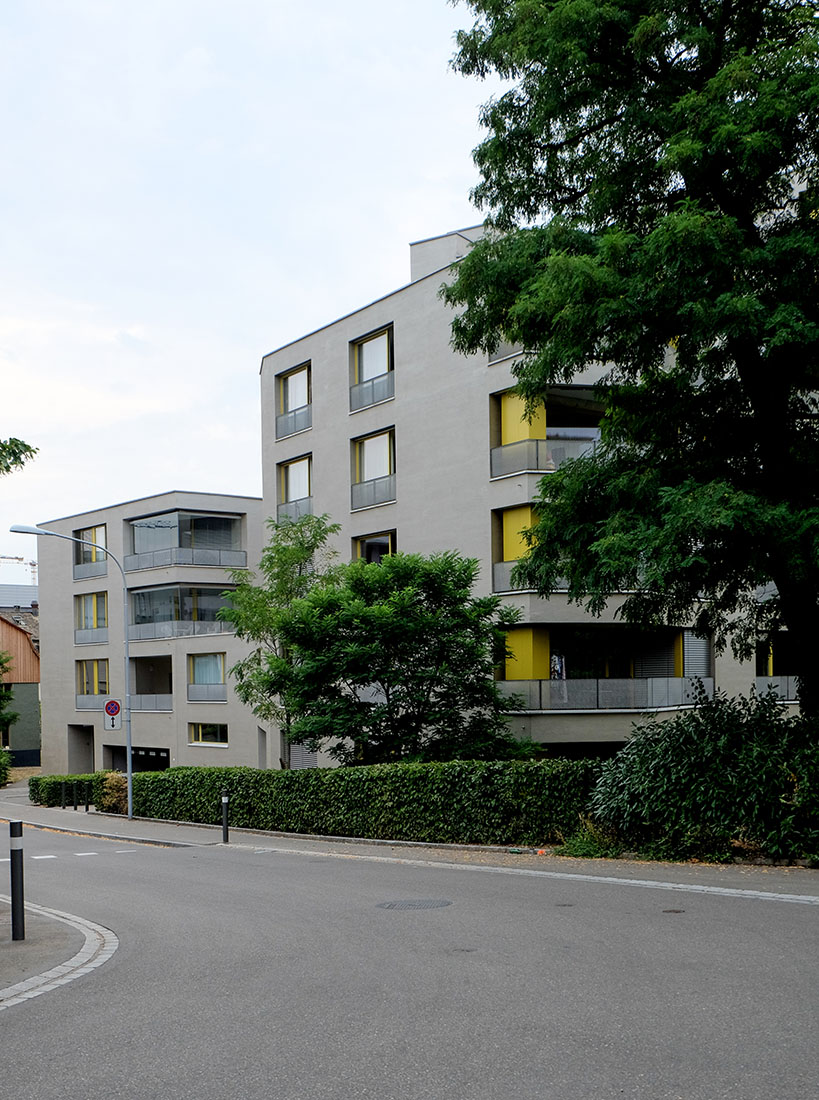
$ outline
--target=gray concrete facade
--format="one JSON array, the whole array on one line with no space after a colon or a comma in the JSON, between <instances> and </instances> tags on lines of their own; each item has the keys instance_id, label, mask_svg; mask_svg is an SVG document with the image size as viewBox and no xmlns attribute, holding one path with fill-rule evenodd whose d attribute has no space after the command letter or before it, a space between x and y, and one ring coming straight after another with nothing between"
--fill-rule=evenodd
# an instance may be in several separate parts
<instances>
[{"instance_id":1,"label":"gray concrete facade","mask_svg":"<svg viewBox=\"0 0 819 1100\"><path fill-rule=\"evenodd\" d=\"M174 491L40 524L44 528L69 536L94 529L125 568L129 614L130 674L134 770L149 770L175 765L221 765L278 766L280 746L235 695L228 671L247 648L213 613L221 592L229 587L228 567L257 567L261 547L262 503L258 498ZM42 762L44 773L80 773L102 768L125 767L125 730L106 730L103 706L106 698L124 699L124 645L122 576L113 561L98 553L95 561L81 561L77 544L51 537L39 537L42 677ZM139 523L142 543L194 543L147 550L135 541L134 524ZM208 683L191 684L199 675L202 670Z\"/></svg>"},{"instance_id":2,"label":"gray concrete facade","mask_svg":"<svg viewBox=\"0 0 819 1100\"><path fill-rule=\"evenodd\" d=\"M361 539L388 533L398 551L425 553L454 549L480 562L479 593L495 591L521 610L523 624L541 644L540 671L528 677L519 670L505 687L525 697L522 708L511 715L512 729L544 743L599 745L624 741L639 715L648 709L666 717L690 700L693 679L702 678L708 692L721 685L746 693L754 681L754 668L698 645L682 623L666 635L666 669L656 653L631 653L617 613L622 600L615 597L602 617L594 620L559 591L547 599L512 589L507 577L512 563L504 560L504 513L528 506L542 477L555 467L544 449L578 445L570 439L533 440L503 448L503 397L514 385L515 349L501 348L495 356L455 354L450 345L452 313L438 295L453 265L482 234L479 226L422 241L411 246L412 281L404 287L264 356L261 366L264 512L271 515L284 508L326 513L342 527L336 544L344 560L362 554ZM583 631L605 632L609 649L624 646L620 681L601 656L598 681L564 679L562 698L552 680L548 639L571 638L578 647ZM585 409L578 419L587 425L594 405L592 390L603 369L592 367L570 386L554 386L546 403L546 424L558 409L571 424L570 408ZM389 434L393 465L369 485L369 498L360 492L362 441ZM382 376L362 384L360 346L387 332L391 351ZM286 410L288 376L307 370L309 408ZM303 476L305 459L309 459L310 499L288 500L287 468L293 462ZM554 430L556 436L593 435L587 428Z\"/></svg>"}]
</instances>

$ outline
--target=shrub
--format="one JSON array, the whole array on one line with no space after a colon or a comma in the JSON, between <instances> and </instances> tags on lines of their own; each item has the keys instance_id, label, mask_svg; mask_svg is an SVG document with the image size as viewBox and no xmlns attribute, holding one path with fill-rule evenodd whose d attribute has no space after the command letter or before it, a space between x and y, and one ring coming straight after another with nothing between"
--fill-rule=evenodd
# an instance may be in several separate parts
<instances>
[{"instance_id":1,"label":"shrub","mask_svg":"<svg viewBox=\"0 0 819 1100\"><path fill-rule=\"evenodd\" d=\"M701 698L695 708L665 722L648 720L617 755L604 763L590 801L595 823L615 832L620 841L655 858L690 858L726 859L736 854L791 858L819 851L819 748L816 725L804 717L788 718L775 694L759 696L728 698L719 694L711 700Z\"/></svg>"},{"instance_id":2,"label":"shrub","mask_svg":"<svg viewBox=\"0 0 819 1100\"><path fill-rule=\"evenodd\" d=\"M90 784L90 800L95 806L99 806L103 796L103 784L108 772L96 772L87 774L67 775L33 776L29 778L29 798L33 803L50 807L62 805L62 785L65 784L65 793L66 805L73 804L73 783L77 784L77 801L85 801L85 782Z\"/></svg>"},{"instance_id":3,"label":"shrub","mask_svg":"<svg viewBox=\"0 0 819 1100\"><path fill-rule=\"evenodd\" d=\"M0 787L5 786L8 782L11 765L11 755L9 751L0 747Z\"/></svg>"},{"instance_id":4,"label":"shrub","mask_svg":"<svg viewBox=\"0 0 819 1100\"><path fill-rule=\"evenodd\" d=\"M353 768L286 771L261 771L249 768L174 768L161 772L135 774L133 781L135 815L218 824L221 820L221 791L227 789L230 799L230 821L233 826L324 835L455 843L540 845L562 839L574 830L597 776L598 762L555 760L536 761L457 761L442 763L402 763Z\"/></svg>"},{"instance_id":5,"label":"shrub","mask_svg":"<svg viewBox=\"0 0 819 1100\"><path fill-rule=\"evenodd\" d=\"M95 805L100 812L127 814L127 777L119 772L103 773L100 793Z\"/></svg>"}]
</instances>

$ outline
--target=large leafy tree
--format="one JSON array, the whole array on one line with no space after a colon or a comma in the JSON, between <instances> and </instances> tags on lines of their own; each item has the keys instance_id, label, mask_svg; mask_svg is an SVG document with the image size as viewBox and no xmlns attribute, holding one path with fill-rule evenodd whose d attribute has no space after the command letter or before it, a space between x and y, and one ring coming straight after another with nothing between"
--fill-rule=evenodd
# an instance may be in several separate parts
<instances>
[{"instance_id":1,"label":"large leafy tree","mask_svg":"<svg viewBox=\"0 0 819 1100\"><path fill-rule=\"evenodd\" d=\"M328 544L328 540L341 529L326 516L307 515L295 520L268 521L270 537L261 555L258 574L249 570L233 570L231 576L236 588L226 593L231 603L220 611L220 617L234 624L237 635L252 644L250 650L231 670L237 682L236 692L261 718L278 724L288 736L292 717L280 691L271 688L267 672L267 661L275 660L285 667L293 662L293 655L282 631L282 625L295 601L306 596L313 588L329 582L335 571L336 552Z\"/></svg>"},{"instance_id":2,"label":"large leafy tree","mask_svg":"<svg viewBox=\"0 0 819 1100\"><path fill-rule=\"evenodd\" d=\"M431 556L396 554L375 563L359 561L340 567L332 576L277 613L278 652L268 649L253 672L256 694L278 700L290 718L289 738L316 750L324 749L342 764L365 764L406 759L496 758L531 754L531 748L508 734L503 711L508 705L493 681L494 666L505 654L505 634L517 613L501 607L497 597L475 598L471 593L478 564L451 552Z\"/></svg>"},{"instance_id":3,"label":"large leafy tree","mask_svg":"<svg viewBox=\"0 0 819 1100\"><path fill-rule=\"evenodd\" d=\"M571 382L591 361L604 365L602 441L597 451L544 478L522 578L545 594L567 576L572 597L598 612L613 591L627 592L624 615L642 623L693 621L721 647L729 637L739 656L750 656L755 641L785 626L794 640L803 709L819 713L819 481L819 126L819 5L795 0L466 0L478 20L459 36L455 67L467 74L499 73L509 89L482 110L488 135L474 154L482 176L473 197L488 213L488 235L461 264L445 298L462 310L454 324L455 345L464 351L490 350L502 339L528 350L515 367L520 392L534 404L552 384Z\"/></svg>"}]
</instances>

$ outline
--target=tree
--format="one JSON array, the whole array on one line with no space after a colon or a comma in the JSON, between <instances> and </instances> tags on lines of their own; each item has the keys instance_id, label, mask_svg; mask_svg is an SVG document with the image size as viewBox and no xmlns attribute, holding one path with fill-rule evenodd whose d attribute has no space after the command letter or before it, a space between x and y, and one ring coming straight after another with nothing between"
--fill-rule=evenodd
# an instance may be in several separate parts
<instances>
[{"instance_id":1,"label":"tree","mask_svg":"<svg viewBox=\"0 0 819 1100\"><path fill-rule=\"evenodd\" d=\"M481 76L495 70L512 85L482 110L488 136L474 154L482 176L473 198L488 211L488 235L462 262L444 298L464 310L453 324L455 346L464 351L491 350L502 338L528 350L515 367L519 390L532 408L553 383L569 383L590 363L605 364L600 447L542 480L521 579L544 594L567 576L570 597L599 613L612 592L626 592L623 616L640 624L692 622L720 648L730 639L738 656L750 657L755 642L786 626L794 642L802 708L819 714L819 637L815 629L819 600L819 287L819 40L819 4L789 0L467 0L479 20L458 38L457 70Z\"/></svg>"},{"instance_id":2,"label":"tree","mask_svg":"<svg viewBox=\"0 0 819 1100\"><path fill-rule=\"evenodd\" d=\"M230 670L237 681L236 693L263 719L278 722L287 736L290 728L290 713L279 693L271 690L267 674L267 661L274 659L286 665L292 661L291 652L282 634L281 624L295 601L307 595L312 588L328 582L333 575L336 552L327 546L328 539L340 530L339 525L331 523L328 516L307 515L296 520L268 521L271 537L262 554L259 568L263 583L256 585L256 574L247 570L232 570L231 577L236 587L227 593L231 604L220 611L220 617L234 624L238 636L255 644L253 650Z\"/></svg>"},{"instance_id":3,"label":"tree","mask_svg":"<svg viewBox=\"0 0 819 1100\"><path fill-rule=\"evenodd\" d=\"M12 658L10 654L0 651L0 732L7 735L9 728L19 719L19 714L10 709L13 699L13 688L5 679L11 670Z\"/></svg>"},{"instance_id":4,"label":"tree","mask_svg":"<svg viewBox=\"0 0 819 1100\"><path fill-rule=\"evenodd\" d=\"M470 594L479 566L453 552L426 557L396 553L375 564L359 561L341 567L327 580L277 614L277 630L283 654L268 652L258 666L256 688L281 701L291 720L288 736L314 750L325 749L342 764L365 764L407 759L490 758L528 754L530 749L507 733L503 711L508 705L493 681L494 665L505 656L505 634L517 613L502 607L497 597L476 598Z\"/></svg>"},{"instance_id":5,"label":"tree","mask_svg":"<svg viewBox=\"0 0 819 1100\"><path fill-rule=\"evenodd\" d=\"M12 437L5 440L0 440L0 476L10 473L14 470L20 468L32 457L37 453L37 449L32 447L21 440Z\"/></svg>"}]
</instances>

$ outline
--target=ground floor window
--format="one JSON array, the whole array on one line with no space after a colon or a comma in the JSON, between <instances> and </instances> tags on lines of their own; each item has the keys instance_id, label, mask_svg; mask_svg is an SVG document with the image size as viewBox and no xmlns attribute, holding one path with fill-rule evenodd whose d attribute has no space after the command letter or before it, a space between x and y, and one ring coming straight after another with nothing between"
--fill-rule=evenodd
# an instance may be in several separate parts
<instances>
[{"instance_id":1,"label":"ground floor window","mask_svg":"<svg viewBox=\"0 0 819 1100\"><path fill-rule=\"evenodd\" d=\"M227 724L205 723L189 723L189 744L205 743L226 745L228 741L228 728Z\"/></svg>"}]
</instances>

